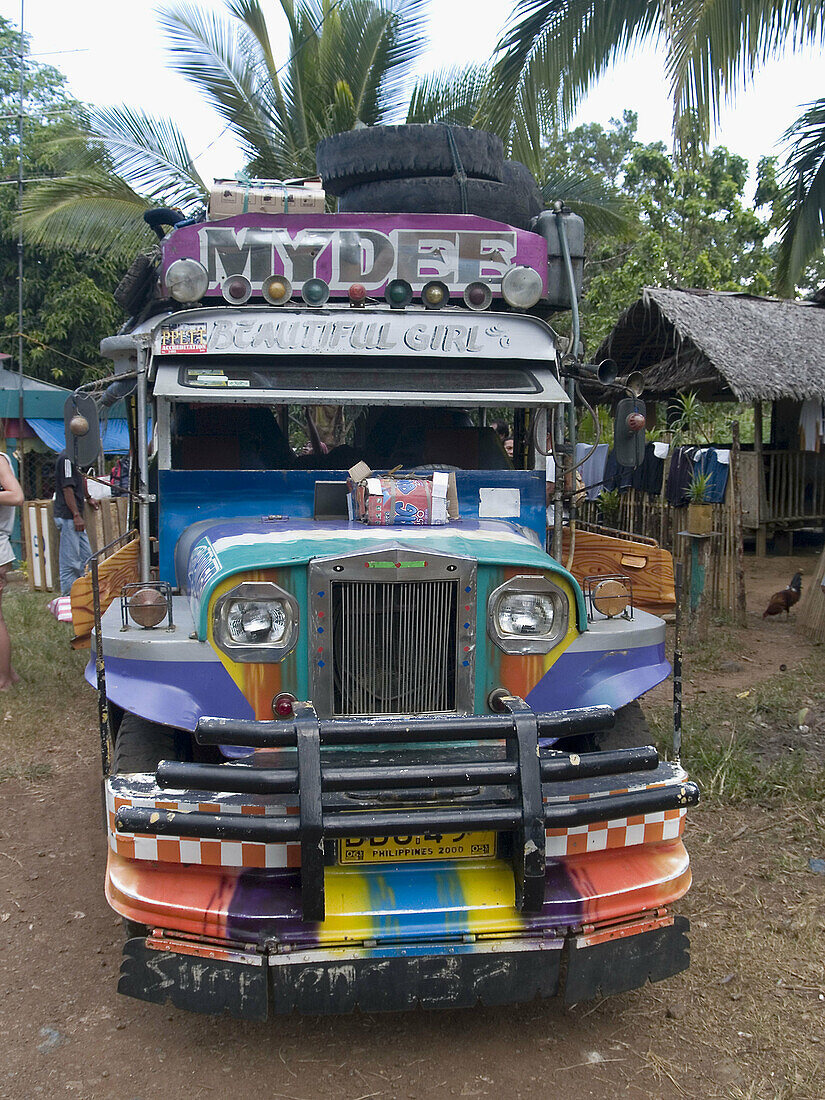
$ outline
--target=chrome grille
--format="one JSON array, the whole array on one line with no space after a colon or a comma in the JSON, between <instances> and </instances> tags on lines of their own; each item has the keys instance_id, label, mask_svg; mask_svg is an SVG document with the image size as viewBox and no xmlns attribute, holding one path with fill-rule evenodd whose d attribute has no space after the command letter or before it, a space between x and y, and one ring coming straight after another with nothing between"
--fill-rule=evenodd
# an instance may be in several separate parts
<instances>
[{"instance_id":1,"label":"chrome grille","mask_svg":"<svg viewBox=\"0 0 825 1100\"><path fill-rule=\"evenodd\" d=\"M417 550L385 545L379 549L311 561L309 568L310 612L310 665L312 700L320 716L411 714L475 712L476 561L435 551Z\"/></svg>"},{"instance_id":2,"label":"chrome grille","mask_svg":"<svg viewBox=\"0 0 825 1100\"><path fill-rule=\"evenodd\" d=\"M333 714L339 715L411 714L455 711L458 582L445 580L432 582L420 581L332 583L333 635Z\"/></svg>"}]
</instances>

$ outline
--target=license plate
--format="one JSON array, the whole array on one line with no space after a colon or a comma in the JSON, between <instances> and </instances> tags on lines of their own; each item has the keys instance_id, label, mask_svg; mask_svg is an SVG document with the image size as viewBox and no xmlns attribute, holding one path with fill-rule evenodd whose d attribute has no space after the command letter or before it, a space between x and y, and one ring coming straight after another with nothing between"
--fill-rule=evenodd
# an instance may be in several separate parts
<instances>
[{"instance_id":1,"label":"license plate","mask_svg":"<svg viewBox=\"0 0 825 1100\"><path fill-rule=\"evenodd\" d=\"M339 843L339 864L360 864L495 857L496 848L496 832L474 832L474 833L405 835L368 838L344 838Z\"/></svg>"}]
</instances>

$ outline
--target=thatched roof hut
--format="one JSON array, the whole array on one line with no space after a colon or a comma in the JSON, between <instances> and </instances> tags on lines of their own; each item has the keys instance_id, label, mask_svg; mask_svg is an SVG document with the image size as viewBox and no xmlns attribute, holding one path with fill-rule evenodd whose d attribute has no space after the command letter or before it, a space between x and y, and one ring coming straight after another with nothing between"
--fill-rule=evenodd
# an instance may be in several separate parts
<instances>
[{"instance_id":1,"label":"thatched roof hut","mask_svg":"<svg viewBox=\"0 0 825 1100\"><path fill-rule=\"evenodd\" d=\"M645 377L645 395L653 399L667 399L680 392L695 391L704 400L721 400L745 402L816 398L825 399L825 308L815 301L801 302L764 298L742 293L725 293L702 290L644 288L643 296L626 310L596 354L596 362L609 357L617 362L621 375L640 369Z\"/></svg>"}]
</instances>

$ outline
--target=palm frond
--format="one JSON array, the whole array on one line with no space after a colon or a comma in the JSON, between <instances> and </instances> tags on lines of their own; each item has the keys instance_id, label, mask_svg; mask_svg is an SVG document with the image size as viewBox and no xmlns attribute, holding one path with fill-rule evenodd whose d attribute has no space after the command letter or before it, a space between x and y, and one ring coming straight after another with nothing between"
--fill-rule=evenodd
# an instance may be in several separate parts
<instances>
[{"instance_id":1,"label":"palm frond","mask_svg":"<svg viewBox=\"0 0 825 1100\"><path fill-rule=\"evenodd\" d=\"M447 123L471 127L476 121L485 98L490 75L488 67L481 65L441 70L416 80L409 102L406 122L411 123Z\"/></svg>"},{"instance_id":2,"label":"palm frond","mask_svg":"<svg viewBox=\"0 0 825 1100\"><path fill-rule=\"evenodd\" d=\"M658 39L662 30L662 7L667 0L519 0L497 47L498 58L494 68L497 110L505 115L513 110L520 89L526 81L535 80L543 89L555 123L567 124L574 108L611 62L623 56L642 40Z\"/></svg>"},{"instance_id":3,"label":"palm frond","mask_svg":"<svg viewBox=\"0 0 825 1100\"><path fill-rule=\"evenodd\" d=\"M668 26L669 50L668 71L671 82L676 124L682 114L694 115L698 123L700 138L707 140L712 125L718 123L721 107L735 89L745 87L761 64L781 51L825 43L825 6L821 0L681 0L668 6L669 19Z\"/></svg>"},{"instance_id":4,"label":"palm frond","mask_svg":"<svg viewBox=\"0 0 825 1100\"><path fill-rule=\"evenodd\" d=\"M127 182L135 191L163 204L189 210L201 203L206 192L205 185L193 165L186 141L172 119L149 115L142 111L124 106L92 107L89 112L90 137L103 143L113 172Z\"/></svg>"},{"instance_id":5,"label":"palm frond","mask_svg":"<svg viewBox=\"0 0 825 1100\"><path fill-rule=\"evenodd\" d=\"M352 90L357 119L367 124L399 121L406 107L414 67L426 47L424 31L428 5L426 0L348 0L324 21L319 42L318 65L320 94L327 97L338 81L345 80Z\"/></svg>"},{"instance_id":6,"label":"palm frond","mask_svg":"<svg viewBox=\"0 0 825 1100\"><path fill-rule=\"evenodd\" d=\"M782 227L777 260L777 289L784 296L793 296L795 288L806 266L820 254L825 246L825 98L808 105L807 111L785 132L784 140L793 142L781 175L783 186L783 205L788 212Z\"/></svg>"},{"instance_id":7,"label":"palm frond","mask_svg":"<svg viewBox=\"0 0 825 1100\"><path fill-rule=\"evenodd\" d=\"M52 250L66 250L74 252L105 252L107 256L128 264L137 252L149 246L155 238L142 219L142 213L153 204L139 195L117 176L98 173L84 173L53 180L30 189L24 197L21 218L25 241Z\"/></svg>"},{"instance_id":8,"label":"palm frond","mask_svg":"<svg viewBox=\"0 0 825 1100\"><path fill-rule=\"evenodd\" d=\"M196 86L212 104L241 143L248 155L266 153L277 156L274 144L292 145L290 120L277 112L277 95L259 38L240 19L184 3L160 10L159 21L169 37L172 66ZM260 32L262 16L252 5L247 5L256 30Z\"/></svg>"},{"instance_id":9,"label":"palm frond","mask_svg":"<svg viewBox=\"0 0 825 1100\"><path fill-rule=\"evenodd\" d=\"M601 177L582 174L555 173L546 177L541 189L545 202L549 204L556 200L561 200L574 212L583 217L587 234L615 236L625 241L635 234L639 223L628 201L608 188Z\"/></svg>"}]
</instances>

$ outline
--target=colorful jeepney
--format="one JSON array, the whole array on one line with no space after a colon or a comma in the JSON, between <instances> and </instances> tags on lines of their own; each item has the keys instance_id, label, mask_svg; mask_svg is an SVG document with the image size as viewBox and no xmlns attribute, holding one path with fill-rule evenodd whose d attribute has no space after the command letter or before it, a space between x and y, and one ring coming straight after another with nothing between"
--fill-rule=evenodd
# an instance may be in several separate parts
<instances>
[{"instance_id":1,"label":"colorful jeepney","mask_svg":"<svg viewBox=\"0 0 825 1100\"><path fill-rule=\"evenodd\" d=\"M633 607L614 582L600 602L597 582L584 590L547 551L544 439L566 406L557 337L547 321L548 236L470 215L248 215L178 226L163 239L153 303L122 334L103 342L122 392L133 388L141 574L101 616L87 678L100 689L108 837L107 900L128 926L119 991L151 1001L254 1018L287 1011L320 1012L503 1003L563 994L570 1002L626 990L675 974L688 965L687 921L671 911L691 882L682 829L698 793L678 764L665 762L651 746L610 747L613 717L668 675L662 620ZM412 477L449 476L447 523L371 525L353 511L353 471L360 462L384 477L397 466ZM307 409L334 409L339 436L300 455ZM512 461L489 424L502 415L514 424Z\"/></svg>"}]
</instances>

